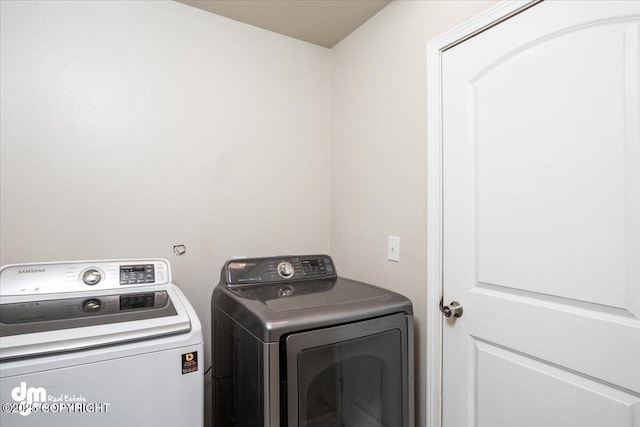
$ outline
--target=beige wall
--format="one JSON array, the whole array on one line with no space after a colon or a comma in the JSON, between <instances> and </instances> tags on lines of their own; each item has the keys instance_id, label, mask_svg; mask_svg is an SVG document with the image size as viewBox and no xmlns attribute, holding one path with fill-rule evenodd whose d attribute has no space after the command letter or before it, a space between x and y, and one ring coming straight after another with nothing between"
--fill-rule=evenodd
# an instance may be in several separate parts
<instances>
[{"instance_id":1,"label":"beige wall","mask_svg":"<svg viewBox=\"0 0 640 427\"><path fill-rule=\"evenodd\" d=\"M424 426L424 329L426 293L426 42L486 8L493 2L412 1L396 0L330 51L172 2L0 2L0 51L0 263L99 258L164 257L172 263L175 281L186 291L205 326L205 337L209 337L209 299L223 261L233 256L328 252L334 256L340 274L397 290L413 299L416 315L419 424ZM401 236L401 263L386 261L386 236ZM179 242L187 246L187 255L177 258L170 249Z\"/></svg>"},{"instance_id":2,"label":"beige wall","mask_svg":"<svg viewBox=\"0 0 640 427\"><path fill-rule=\"evenodd\" d=\"M329 250L330 96L330 50L245 25L174 2L147 1L81 2L1 2L0 25L1 122L0 263L106 258L165 257L172 263L175 281L185 290L204 325L208 345L211 291L217 281L223 261L236 255L263 256L284 253L323 253ZM185 243L187 254L179 258L172 253L173 244Z\"/></svg>"},{"instance_id":3,"label":"beige wall","mask_svg":"<svg viewBox=\"0 0 640 427\"><path fill-rule=\"evenodd\" d=\"M426 126L426 49L428 41L481 12L495 3L491 1L416 1L396 0L332 49L333 117L331 183L331 252L341 275L380 285L401 292L413 300L416 319L416 348L418 426L425 426L425 376L426 260L427 131ZM400 236L400 263L387 261L387 239L389 235Z\"/></svg>"}]
</instances>

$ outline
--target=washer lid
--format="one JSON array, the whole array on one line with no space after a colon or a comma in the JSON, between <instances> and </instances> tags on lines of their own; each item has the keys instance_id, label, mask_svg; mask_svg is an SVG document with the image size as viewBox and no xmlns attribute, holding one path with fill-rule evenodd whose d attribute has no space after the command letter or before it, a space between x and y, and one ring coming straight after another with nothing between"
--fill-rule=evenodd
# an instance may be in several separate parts
<instances>
[{"instance_id":1,"label":"washer lid","mask_svg":"<svg viewBox=\"0 0 640 427\"><path fill-rule=\"evenodd\" d=\"M0 273L0 360L25 357L58 352L77 350L123 342L187 332L191 329L191 321L184 301L175 285L165 282L170 273L168 263L161 260L139 260L135 261L100 261L69 263L26 264L3 267ZM162 271L162 279L158 280L158 271Z\"/></svg>"},{"instance_id":2,"label":"washer lid","mask_svg":"<svg viewBox=\"0 0 640 427\"><path fill-rule=\"evenodd\" d=\"M191 330L191 323L187 310L171 284L160 288L144 289L143 293L99 294L59 299L1 303L0 308L0 360L82 349L135 340L147 339L181 333L185 333ZM82 307L97 302L103 306L101 310L88 313L82 312ZM150 306L149 297L153 298L156 306L143 307L144 303Z\"/></svg>"}]
</instances>

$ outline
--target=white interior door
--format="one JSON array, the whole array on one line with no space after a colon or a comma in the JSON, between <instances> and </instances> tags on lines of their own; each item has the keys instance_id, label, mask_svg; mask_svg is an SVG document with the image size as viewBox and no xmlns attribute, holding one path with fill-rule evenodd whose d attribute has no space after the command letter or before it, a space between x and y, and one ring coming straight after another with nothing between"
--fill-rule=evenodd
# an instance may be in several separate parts
<instances>
[{"instance_id":1,"label":"white interior door","mask_svg":"<svg viewBox=\"0 0 640 427\"><path fill-rule=\"evenodd\" d=\"M530 8L443 53L443 302L460 301L464 311L461 317L443 322L443 426L640 427L640 1L546 1Z\"/></svg>"}]
</instances>

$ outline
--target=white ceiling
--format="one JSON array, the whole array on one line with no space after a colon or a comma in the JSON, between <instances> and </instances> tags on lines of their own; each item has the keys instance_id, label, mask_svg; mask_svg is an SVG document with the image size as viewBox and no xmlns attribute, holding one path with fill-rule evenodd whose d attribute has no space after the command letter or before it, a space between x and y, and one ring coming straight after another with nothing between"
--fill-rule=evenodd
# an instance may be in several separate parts
<instances>
[{"instance_id":1,"label":"white ceiling","mask_svg":"<svg viewBox=\"0 0 640 427\"><path fill-rule=\"evenodd\" d=\"M232 19L322 46L330 48L356 29L388 4L392 0L175 0L182 3Z\"/></svg>"}]
</instances>

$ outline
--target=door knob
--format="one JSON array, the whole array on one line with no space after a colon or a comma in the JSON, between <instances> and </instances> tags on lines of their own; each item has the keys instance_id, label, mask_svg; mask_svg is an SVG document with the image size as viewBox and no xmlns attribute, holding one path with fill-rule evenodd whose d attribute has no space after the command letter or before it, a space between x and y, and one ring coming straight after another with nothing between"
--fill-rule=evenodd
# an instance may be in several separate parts
<instances>
[{"instance_id":1,"label":"door knob","mask_svg":"<svg viewBox=\"0 0 640 427\"><path fill-rule=\"evenodd\" d=\"M458 318L462 316L463 312L463 307L460 303L456 301L452 301L449 305L444 306L441 298L440 305L440 309L444 316L448 318L451 317Z\"/></svg>"}]
</instances>

